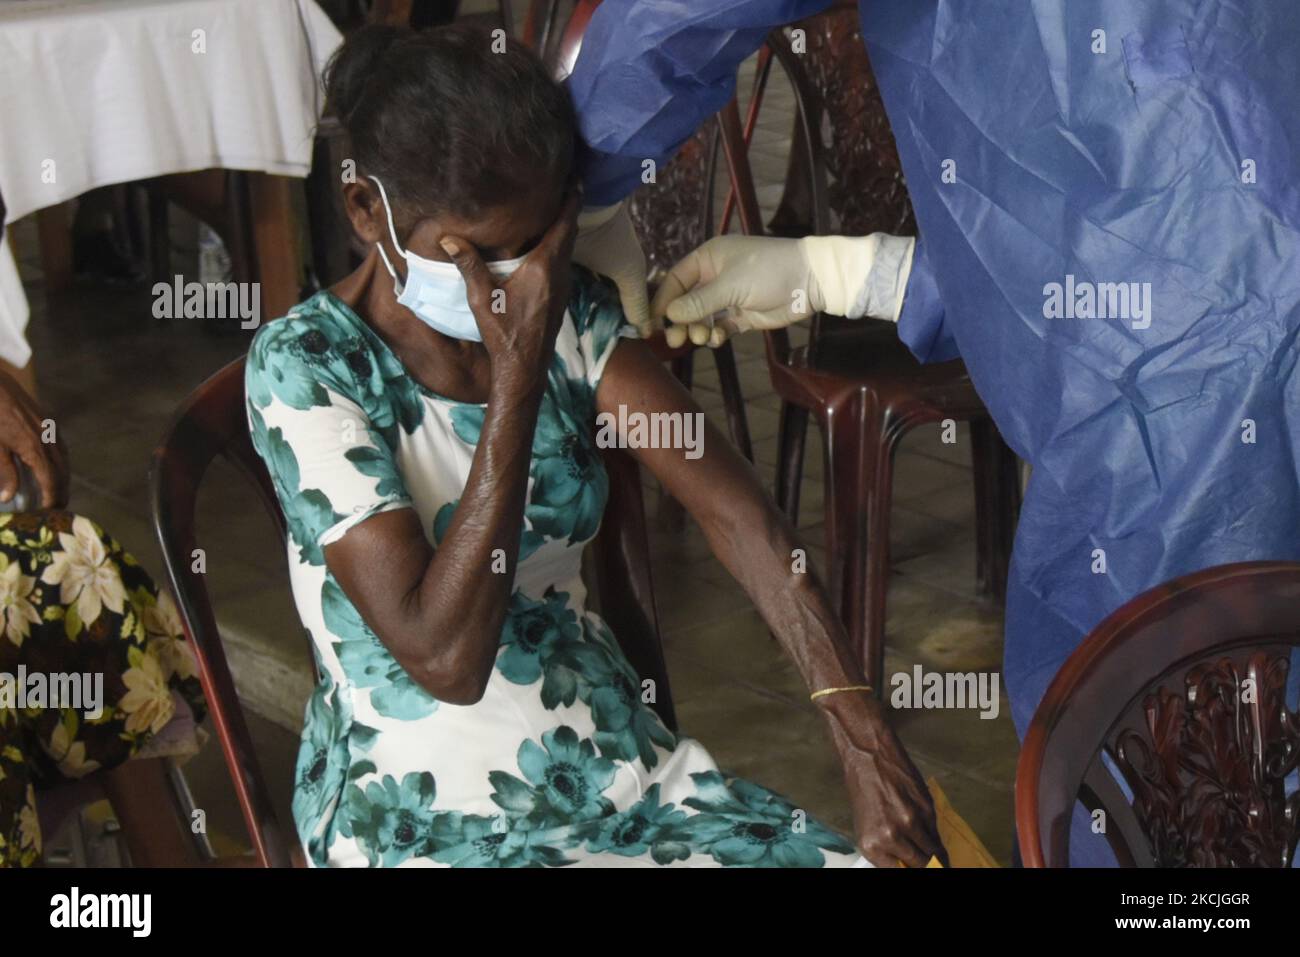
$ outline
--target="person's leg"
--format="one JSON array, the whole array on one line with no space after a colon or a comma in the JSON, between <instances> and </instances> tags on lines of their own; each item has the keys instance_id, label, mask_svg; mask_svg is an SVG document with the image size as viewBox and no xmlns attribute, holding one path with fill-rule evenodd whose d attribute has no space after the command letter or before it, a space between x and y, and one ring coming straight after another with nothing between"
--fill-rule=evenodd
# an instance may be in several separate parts
<instances>
[{"instance_id":1,"label":"person's leg","mask_svg":"<svg viewBox=\"0 0 1300 957\"><path fill-rule=\"evenodd\" d=\"M18 715L15 710L6 715L0 711L0 868L33 866L40 863L41 847L41 834L35 806L35 795L31 780L30 769L24 759L22 750L15 744L22 738L18 731Z\"/></svg>"},{"instance_id":2,"label":"person's leg","mask_svg":"<svg viewBox=\"0 0 1300 957\"><path fill-rule=\"evenodd\" d=\"M0 571L19 564L17 597L0 615L0 671L14 672L23 663L28 673L81 676L84 691L74 699L48 702L48 707L24 711L26 737L17 750L30 765L37 786L53 787L94 774L114 808L137 866L198 864L198 850L172 793L163 755L191 753L197 746L192 725L202 720L203 707L195 663L188 649L174 604L116 541L84 517L57 510L6 516L6 542L0 542ZM89 560L88 555L98 558L97 600L91 605L84 592L63 602L65 589L38 586L44 570Z\"/></svg>"},{"instance_id":3,"label":"person's leg","mask_svg":"<svg viewBox=\"0 0 1300 957\"><path fill-rule=\"evenodd\" d=\"M33 400L37 399L37 393L34 366L34 362L29 360L27 364L20 369L3 359L0 359L0 370L12 377Z\"/></svg>"},{"instance_id":4,"label":"person's leg","mask_svg":"<svg viewBox=\"0 0 1300 957\"><path fill-rule=\"evenodd\" d=\"M196 844L181 813L169 782L166 761L160 758L147 758L128 761L104 774L104 787L127 842L134 867L196 866L201 863Z\"/></svg>"},{"instance_id":5,"label":"person's leg","mask_svg":"<svg viewBox=\"0 0 1300 957\"><path fill-rule=\"evenodd\" d=\"M41 863L42 836L36 806L34 769L29 759L32 743L29 710L16 707L14 677L25 660L20 642L15 637L24 638L20 628L10 628L10 617L22 612L13 599L0 612L0 675L10 676L6 679L7 690L0 697L0 868L37 866ZM0 542L0 573L7 572L11 558L9 547Z\"/></svg>"}]
</instances>

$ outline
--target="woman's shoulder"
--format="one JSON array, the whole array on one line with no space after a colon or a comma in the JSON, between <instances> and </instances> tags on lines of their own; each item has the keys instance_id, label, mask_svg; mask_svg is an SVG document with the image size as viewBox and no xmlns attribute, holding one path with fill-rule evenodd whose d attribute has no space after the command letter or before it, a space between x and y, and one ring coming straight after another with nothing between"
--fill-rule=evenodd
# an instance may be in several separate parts
<instances>
[{"instance_id":1,"label":"woman's shoulder","mask_svg":"<svg viewBox=\"0 0 1300 957\"><path fill-rule=\"evenodd\" d=\"M595 273L583 266L573 263L572 268L572 278L569 313L576 332L580 336L597 326L612 326L616 328L625 321L616 285L607 277Z\"/></svg>"},{"instance_id":2,"label":"woman's shoulder","mask_svg":"<svg viewBox=\"0 0 1300 957\"><path fill-rule=\"evenodd\" d=\"M626 320L621 304L617 287L609 278L594 273L584 267L574 264L569 309L568 313L570 329L583 362L587 377L593 384L619 337L634 335L633 328Z\"/></svg>"},{"instance_id":3,"label":"woman's shoulder","mask_svg":"<svg viewBox=\"0 0 1300 957\"><path fill-rule=\"evenodd\" d=\"M370 332L362 321L343 303L327 291L321 291L293 308L287 315L266 324L256 333L250 345L245 375L246 387L250 399L260 406L268 405L273 395L296 409L330 404L326 389L352 399L369 388L378 362Z\"/></svg>"}]
</instances>

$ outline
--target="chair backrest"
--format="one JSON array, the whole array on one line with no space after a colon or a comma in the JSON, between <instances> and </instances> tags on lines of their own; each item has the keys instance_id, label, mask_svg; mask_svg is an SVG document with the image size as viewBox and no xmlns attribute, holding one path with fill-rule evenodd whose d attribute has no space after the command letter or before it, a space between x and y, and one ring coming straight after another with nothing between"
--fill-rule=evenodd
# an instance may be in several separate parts
<instances>
[{"instance_id":1,"label":"chair backrest","mask_svg":"<svg viewBox=\"0 0 1300 957\"><path fill-rule=\"evenodd\" d=\"M1289 866L1297 843L1297 799L1285 796L1285 780L1300 760L1300 717L1286 705L1286 687L1292 651L1300 646L1300 563L1252 562L1215 567L1173 580L1137 597L1106 618L1065 662L1037 709L1022 746L1016 778L1016 819L1021 853L1026 866L1068 866L1070 820L1077 800L1104 826L1104 833L1122 866ZM1103 754L1122 777L1131 799L1107 770Z\"/></svg>"},{"instance_id":2,"label":"chair backrest","mask_svg":"<svg viewBox=\"0 0 1300 957\"><path fill-rule=\"evenodd\" d=\"M647 260L649 282L656 285L670 268L709 238L713 232L709 186L715 167L716 118L710 117L686 142L672 159L657 170L653 182L641 186L630 196L628 209Z\"/></svg>"},{"instance_id":3,"label":"chair backrest","mask_svg":"<svg viewBox=\"0 0 1300 957\"><path fill-rule=\"evenodd\" d=\"M736 204L742 232L749 235L773 234L790 237L833 234L858 235L879 232L913 236L916 223L892 132L861 36L857 3L842 0L825 12L771 31L759 59L743 125L735 101L721 113L718 134L730 174L729 193L719 232L727 231L730 206ZM795 110L789 155L781 197L768 225L762 224L754 178L748 159L748 143L766 96L772 59L780 66L793 92ZM815 365L825 333L841 328L856 332L862 322L817 314L809 324L809 357ZM790 349L788 335L781 330L767 334L769 358L783 362ZM707 186L713 191L717 182L711 178ZM715 204L711 195L706 201L710 208Z\"/></svg>"},{"instance_id":4,"label":"chair backrest","mask_svg":"<svg viewBox=\"0 0 1300 957\"><path fill-rule=\"evenodd\" d=\"M297 842L276 818L233 681L203 574L195 570L196 531L195 522L198 491L206 470L217 456L225 458L249 479L283 537L285 525L270 477L251 444L245 411L244 357L238 358L200 385L179 407L151 459L151 489L154 526L162 551L166 575L200 666L200 676L212 721L226 760L255 853L262 866L289 866L297 856ZM655 682L657 711L671 729L676 723L655 606L639 466L626 452L611 448L602 454L609 477L609 500L594 548L597 568L596 591L603 615L638 674Z\"/></svg>"},{"instance_id":5,"label":"chair backrest","mask_svg":"<svg viewBox=\"0 0 1300 957\"><path fill-rule=\"evenodd\" d=\"M803 51L779 57L782 67L790 76L799 109L809 112L815 159L826 182L826 209L820 210L799 203L808 171L791 164L780 209L813 232L830 231L852 236L881 231L901 235L915 235L916 222L891 127L861 34L859 6L854 0L843 0L823 13L791 25L802 32ZM779 31L768 40L779 48L789 45L789 38ZM796 120L796 149L803 125Z\"/></svg>"},{"instance_id":6,"label":"chair backrest","mask_svg":"<svg viewBox=\"0 0 1300 957\"><path fill-rule=\"evenodd\" d=\"M182 404L153 454L150 475L154 526L162 551L165 571L189 640L196 655L208 710L228 765L255 854L264 866L289 866L291 841L277 820L240 705L216 623L203 574L195 569L197 542L195 523L198 491L204 472L219 454L249 477L283 536L285 526L270 479L252 447L244 409L243 358L239 358L200 385Z\"/></svg>"}]
</instances>

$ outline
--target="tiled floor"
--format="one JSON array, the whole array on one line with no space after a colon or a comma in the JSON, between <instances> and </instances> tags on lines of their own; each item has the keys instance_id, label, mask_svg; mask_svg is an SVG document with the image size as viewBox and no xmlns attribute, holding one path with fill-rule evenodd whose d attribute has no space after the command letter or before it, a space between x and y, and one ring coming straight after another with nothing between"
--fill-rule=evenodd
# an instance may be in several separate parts
<instances>
[{"instance_id":1,"label":"tiled floor","mask_svg":"<svg viewBox=\"0 0 1300 957\"><path fill-rule=\"evenodd\" d=\"M100 521L152 570L162 567L151 527L147 477L149 457L174 407L195 384L244 350L246 338L208 333L194 320L154 320L147 289L124 294L91 287L48 298L39 280L31 221L14 230L34 309L30 330L42 396L72 454L75 477L72 507ZM837 763L802 682L743 594L711 555L697 528L652 521L656 584L674 694L683 730L708 745L724 768L775 788L836 827L847 830L851 822ZM946 446L934 426L908 435L898 456L892 539L894 570L889 593L887 670L1001 671L1001 609L977 597L974 582L973 495L967 432ZM215 467L201 495L200 542L206 548L212 594L242 690L263 715L251 720L259 752L286 823L297 725L311 676L307 648L290 601L282 548L258 503L235 472ZM895 723L922 772L937 777L952 802L1003 863L1010 859L1015 738L1004 697L996 720L982 720L975 710L899 711ZM779 404L771 391L761 341L755 337L737 343L758 468L768 482L773 474ZM218 844L229 846L242 839L242 828L218 749L211 745L188 770ZM821 464L814 437L806 469L800 525L815 565L822 563ZM695 393L704 410L725 427L716 375L707 354L698 356ZM759 130L760 179L769 183L783 165L779 145L783 120ZM769 188L762 197L769 210L776 198Z\"/></svg>"}]
</instances>

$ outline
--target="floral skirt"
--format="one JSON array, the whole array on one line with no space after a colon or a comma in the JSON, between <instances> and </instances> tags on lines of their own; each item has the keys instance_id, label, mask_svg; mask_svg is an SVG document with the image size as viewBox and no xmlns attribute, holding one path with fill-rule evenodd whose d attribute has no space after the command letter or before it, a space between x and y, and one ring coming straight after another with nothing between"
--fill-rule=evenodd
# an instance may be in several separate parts
<instances>
[{"instance_id":1,"label":"floral skirt","mask_svg":"<svg viewBox=\"0 0 1300 957\"><path fill-rule=\"evenodd\" d=\"M89 519L60 511L0 515L0 866L29 866L40 860L41 838L35 805L40 791L140 757L193 753L204 708L195 663L170 596L159 591L146 571L115 541Z\"/></svg>"}]
</instances>

